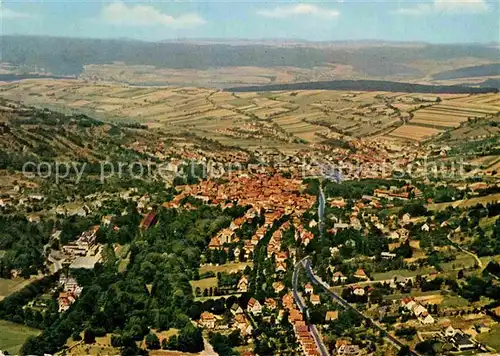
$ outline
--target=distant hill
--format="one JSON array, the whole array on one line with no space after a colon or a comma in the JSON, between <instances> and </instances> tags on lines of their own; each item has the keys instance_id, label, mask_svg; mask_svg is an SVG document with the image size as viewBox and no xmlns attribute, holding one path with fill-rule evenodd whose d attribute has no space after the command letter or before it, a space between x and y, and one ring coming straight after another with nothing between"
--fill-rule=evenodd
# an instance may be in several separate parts
<instances>
[{"instance_id":1,"label":"distant hill","mask_svg":"<svg viewBox=\"0 0 500 356\"><path fill-rule=\"evenodd\" d=\"M453 70L445 71L436 74L432 77L437 80L448 80L462 78L475 77L496 76L500 76L500 63L493 63L495 64L490 64L475 66L466 67Z\"/></svg>"},{"instance_id":2,"label":"distant hill","mask_svg":"<svg viewBox=\"0 0 500 356\"><path fill-rule=\"evenodd\" d=\"M353 66L354 70L362 75L378 79L390 76L419 76L423 74L412 64L422 60L431 61L448 60L467 57L495 61L500 57L500 49L488 45L474 44L452 45L436 45L424 44L406 45L374 42L356 43L352 46L329 44L306 43L286 46L273 44L251 43L234 45L215 43L190 43L181 42L155 43L124 39L118 40L100 39L63 38L36 36L2 36L2 61L28 68L42 68L47 72L57 75L79 75L87 64L109 64L115 62L123 62L129 65L150 65L162 68L185 69L205 69L217 67L251 66L258 67L286 67L309 68L333 63Z\"/></svg>"},{"instance_id":3,"label":"distant hill","mask_svg":"<svg viewBox=\"0 0 500 356\"><path fill-rule=\"evenodd\" d=\"M8 82L21 80L28 79L74 79L74 77L52 75L34 74L13 73L11 74L0 74L0 82L3 81Z\"/></svg>"},{"instance_id":4,"label":"distant hill","mask_svg":"<svg viewBox=\"0 0 500 356\"><path fill-rule=\"evenodd\" d=\"M486 80L479 86L483 87L496 88L500 90L500 79L493 79L491 78Z\"/></svg>"},{"instance_id":5,"label":"distant hill","mask_svg":"<svg viewBox=\"0 0 500 356\"><path fill-rule=\"evenodd\" d=\"M247 92L278 91L285 90L289 91L298 90L341 90L364 91L380 91L395 92L418 93L428 93L437 94L452 93L456 94L461 93L487 93L492 92L496 93L500 90L496 88L474 87L460 86L456 85L452 86L438 85L425 85L399 82L383 81L361 80L340 80L338 81L331 81L311 82L287 84L282 84L259 86L235 87L226 89L226 91L237 92Z\"/></svg>"}]
</instances>

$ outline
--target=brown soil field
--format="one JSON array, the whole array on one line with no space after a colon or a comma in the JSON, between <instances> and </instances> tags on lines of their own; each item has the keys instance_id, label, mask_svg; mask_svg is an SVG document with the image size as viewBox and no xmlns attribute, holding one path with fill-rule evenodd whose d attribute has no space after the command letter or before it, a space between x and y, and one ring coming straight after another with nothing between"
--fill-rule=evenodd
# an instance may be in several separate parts
<instances>
[{"instance_id":1,"label":"brown soil field","mask_svg":"<svg viewBox=\"0 0 500 356\"><path fill-rule=\"evenodd\" d=\"M393 131L388 134L390 135L399 138L414 140L420 141L426 138L428 138L436 135L444 131L438 129L426 127L417 126L413 125L404 125L399 127Z\"/></svg>"},{"instance_id":2,"label":"brown soil field","mask_svg":"<svg viewBox=\"0 0 500 356\"><path fill-rule=\"evenodd\" d=\"M237 129L246 123L270 123L281 133L270 142L285 144L299 139L314 143L323 140L318 133L331 137L341 134L362 137L376 134L389 139L406 139L418 141L441 133L440 126L444 129L458 126L469 117L484 117L500 111L500 94L472 95L440 95L441 102L435 102L436 95L376 92L356 92L321 90L234 93L205 88L165 86L129 86L121 84L80 80L33 80L0 84L0 95L7 99L20 100L29 105L84 113L102 120L139 122L152 127L160 127L172 132L190 131L195 134L226 142L229 138L216 131L223 128ZM248 145L243 139L232 140L246 146L251 146L262 140L250 137ZM413 114L413 119L409 124L401 126L410 111L421 106ZM267 75L262 69L245 68L254 74ZM124 65L111 65L105 69L112 71ZM139 72L151 69L134 67L133 71ZM224 73L232 75L238 72L225 69ZM294 69L283 69L287 74Z\"/></svg>"}]
</instances>

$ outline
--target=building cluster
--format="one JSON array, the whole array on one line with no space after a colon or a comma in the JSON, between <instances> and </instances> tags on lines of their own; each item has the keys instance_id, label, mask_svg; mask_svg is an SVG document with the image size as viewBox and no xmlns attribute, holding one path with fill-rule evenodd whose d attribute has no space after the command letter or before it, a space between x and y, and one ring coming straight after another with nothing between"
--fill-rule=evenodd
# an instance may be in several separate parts
<instances>
[{"instance_id":1,"label":"building cluster","mask_svg":"<svg viewBox=\"0 0 500 356\"><path fill-rule=\"evenodd\" d=\"M205 162L208 160L214 160L223 163L246 162L248 159L248 153L240 150L223 149L219 150L210 150L203 148L199 145L180 138L172 140L174 142L146 142L136 141L126 147L138 153L151 155L161 160L169 160L168 164L173 171L177 171L177 168L189 162Z\"/></svg>"},{"instance_id":2,"label":"building cluster","mask_svg":"<svg viewBox=\"0 0 500 356\"><path fill-rule=\"evenodd\" d=\"M317 197L299 193L305 188L301 180L295 179L285 178L279 175L256 174L251 176L244 174L237 174L237 172L229 175L227 183L221 184L211 179L203 181L196 185L184 186L176 187L181 189L181 193L174 198L174 202L179 202L187 196L192 196L208 202L213 205L224 204L228 201L237 202L238 205L242 206L251 205L256 211L277 212L287 213L296 216L300 216L308 209L312 206Z\"/></svg>"},{"instance_id":3,"label":"building cluster","mask_svg":"<svg viewBox=\"0 0 500 356\"><path fill-rule=\"evenodd\" d=\"M295 335L299 343L304 354L310 356L315 355L319 355L319 351L309 326L306 322L304 318L303 313L297 308L293 297L291 293L286 293L288 294L283 295L282 300L283 307L289 312L288 319L291 324L292 324Z\"/></svg>"},{"instance_id":4,"label":"building cluster","mask_svg":"<svg viewBox=\"0 0 500 356\"><path fill-rule=\"evenodd\" d=\"M252 323L251 323L247 314L255 315L260 315L263 309L262 305L255 299L251 298L248 303L246 310L245 310L236 302L231 306L230 310L232 317L231 321L228 324L223 321L224 317L205 311L201 314L198 323L201 327L211 330L226 330L228 329L239 330L242 336L246 338L251 336L253 329Z\"/></svg>"},{"instance_id":5,"label":"building cluster","mask_svg":"<svg viewBox=\"0 0 500 356\"><path fill-rule=\"evenodd\" d=\"M71 277L65 275L61 275L59 281L59 288L62 289L59 293L58 300L58 310L60 313L65 311L69 309L72 304L77 300L80 295L82 291L82 287L80 287L75 279Z\"/></svg>"},{"instance_id":6,"label":"building cluster","mask_svg":"<svg viewBox=\"0 0 500 356\"><path fill-rule=\"evenodd\" d=\"M431 324L435 323L435 320L425 307L414 299L415 298L407 297L401 300L401 306L405 308L409 312L413 314L422 324Z\"/></svg>"},{"instance_id":7,"label":"building cluster","mask_svg":"<svg viewBox=\"0 0 500 356\"><path fill-rule=\"evenodd\" d=\"M421 199L423 195L422 191L416 187L410 185L406 185L400 188L395 187L391 187L387 190L383 189L375 189L373 193L375 197L381 198L385 198L389 200L396 199L406 200L413 199Z\"/></svg>"},{"instance_id":8,"label":"building cluster","mask_svg":"<svg viewBox=\"0 0 500 356\"><path fill-rule=\"evenodd\" d=\"M457 351L462 352L474 349L478 347L478 343L473 340L471 336L459 329L455 329L450 324L441 334L445 340L449 341L454 347Z\"/></svg>"},{"instance_id":9,"label":"building cluster","mask_svg":"<svg viewBox=\"0 0 500 356\"><path fill-rule=\"evenodd\" d=\"M75 240L61 247L61 250L52 250L48 253L47 262L55 272L61 269L63 265L67 265L71 268L83 268L90 269L94 268L95 264L102 261L102 246L97 241L97 233L100 228L99 224L84 232ZM60 230L53 235L54 240L58 238L60 234Z\"/></svg>"}]
</instances>

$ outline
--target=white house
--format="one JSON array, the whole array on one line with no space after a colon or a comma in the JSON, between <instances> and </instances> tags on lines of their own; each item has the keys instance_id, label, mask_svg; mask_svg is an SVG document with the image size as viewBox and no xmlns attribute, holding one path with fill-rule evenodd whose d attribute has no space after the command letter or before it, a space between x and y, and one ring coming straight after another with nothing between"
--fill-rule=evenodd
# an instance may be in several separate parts
<instances>
[{"instance_id":1,"label":"white house","mask_svg":"<svg viewBox=\"0 0 500 356\"><path fill-rule=\"evenodd\" d=\"M262 310L262 306L259 302L259 301L254 298L251 298L248 303L247 308L247 312L249 312L255 315L257 315L261 314Z\"/></svg>"},{"instance_id":2,"label":"white house","mask_svg":"<svg viewBox=\"0 0 500 356\"><path fill-rule=\"evenodd\" d=\"M337 282L335 283L341 282L341 283L346 281L347 279L346 275L345 277L341 272L335 272L332 278L333 282Z\"/></svg>"},{"instance_id":3,"label":"white house","mask_svg":"<svg viewBox=\"0 0 500 356\"><path fill-rule=\"evenodd\" d=\"M305 293L310 294L312 294L314 291L312 285L309 283L307 283L304 288Z\"/></svg>"},{"instance_id":4,"label":"white house","mask_svg":"<svg viewBox=\"0 0 500 356\"><path fill-rule=\"evenodd\" d=\"M423 312L425 313L422 313L419 319L422 324L432 324L436 321L435 320L428 312Z\"/></svg>"},{"instance_id":5,"label":"white house","mask_svg":"<svg viewBox=\"0 0 500 356\"><path fill-rule=\"evenodd\" d=\"M363 296L365 295L365 291L364 288L358 286L354 286L353 289L353 293L358 296Z\"/></svg>"}]
</instances>

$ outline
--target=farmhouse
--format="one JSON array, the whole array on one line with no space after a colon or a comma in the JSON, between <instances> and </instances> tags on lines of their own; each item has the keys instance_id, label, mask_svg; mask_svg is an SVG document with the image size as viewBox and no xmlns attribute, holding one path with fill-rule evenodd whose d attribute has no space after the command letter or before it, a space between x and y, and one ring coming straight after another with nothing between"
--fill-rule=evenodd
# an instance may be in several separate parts
<instances>
[{"instance_id":1,"label":"farmhouse","mask_svg":"<svg viewBox=\"0 0 500 356\"><path fill-rule=\"evenodd\" d=\"M365 294L365 289L359 286L353 286L352 289L353 294L354 294L358 296L364 296Z\"/></svg>"},{"instance_id":2,"label":"farmhouse","mask_svg":"<svg viewBox=\"0 0 500 356\"><path fill-rule=\"evenodd\" d=\"M432 324L436 321L435 320L427 311L420 315L419 320L422 324Z\"/></svg>"},{"instance_id":3,"label":"farmhouse","mask_svg":"<svg viewBox=\"0 0 500 356\"><path fill-rule=\"evenodd\" d=\"M244 315L245 314L236 314L234 318L234 326L238 329L239 329L242 335L245 336L251 334L251 333L253 329L251 325Z\"/></svg>"},{"instance_id":4,"label":"farmhouse","mask_svg":"<svg viewBox=\"0 0 500 356\"><path fill-rule=\"evenodd\" d=\"M277 307L277 303L275 299L270 298L266 298L265 303L265 307L269 310L275 310Z\"/></svg>"}]
</instances>

